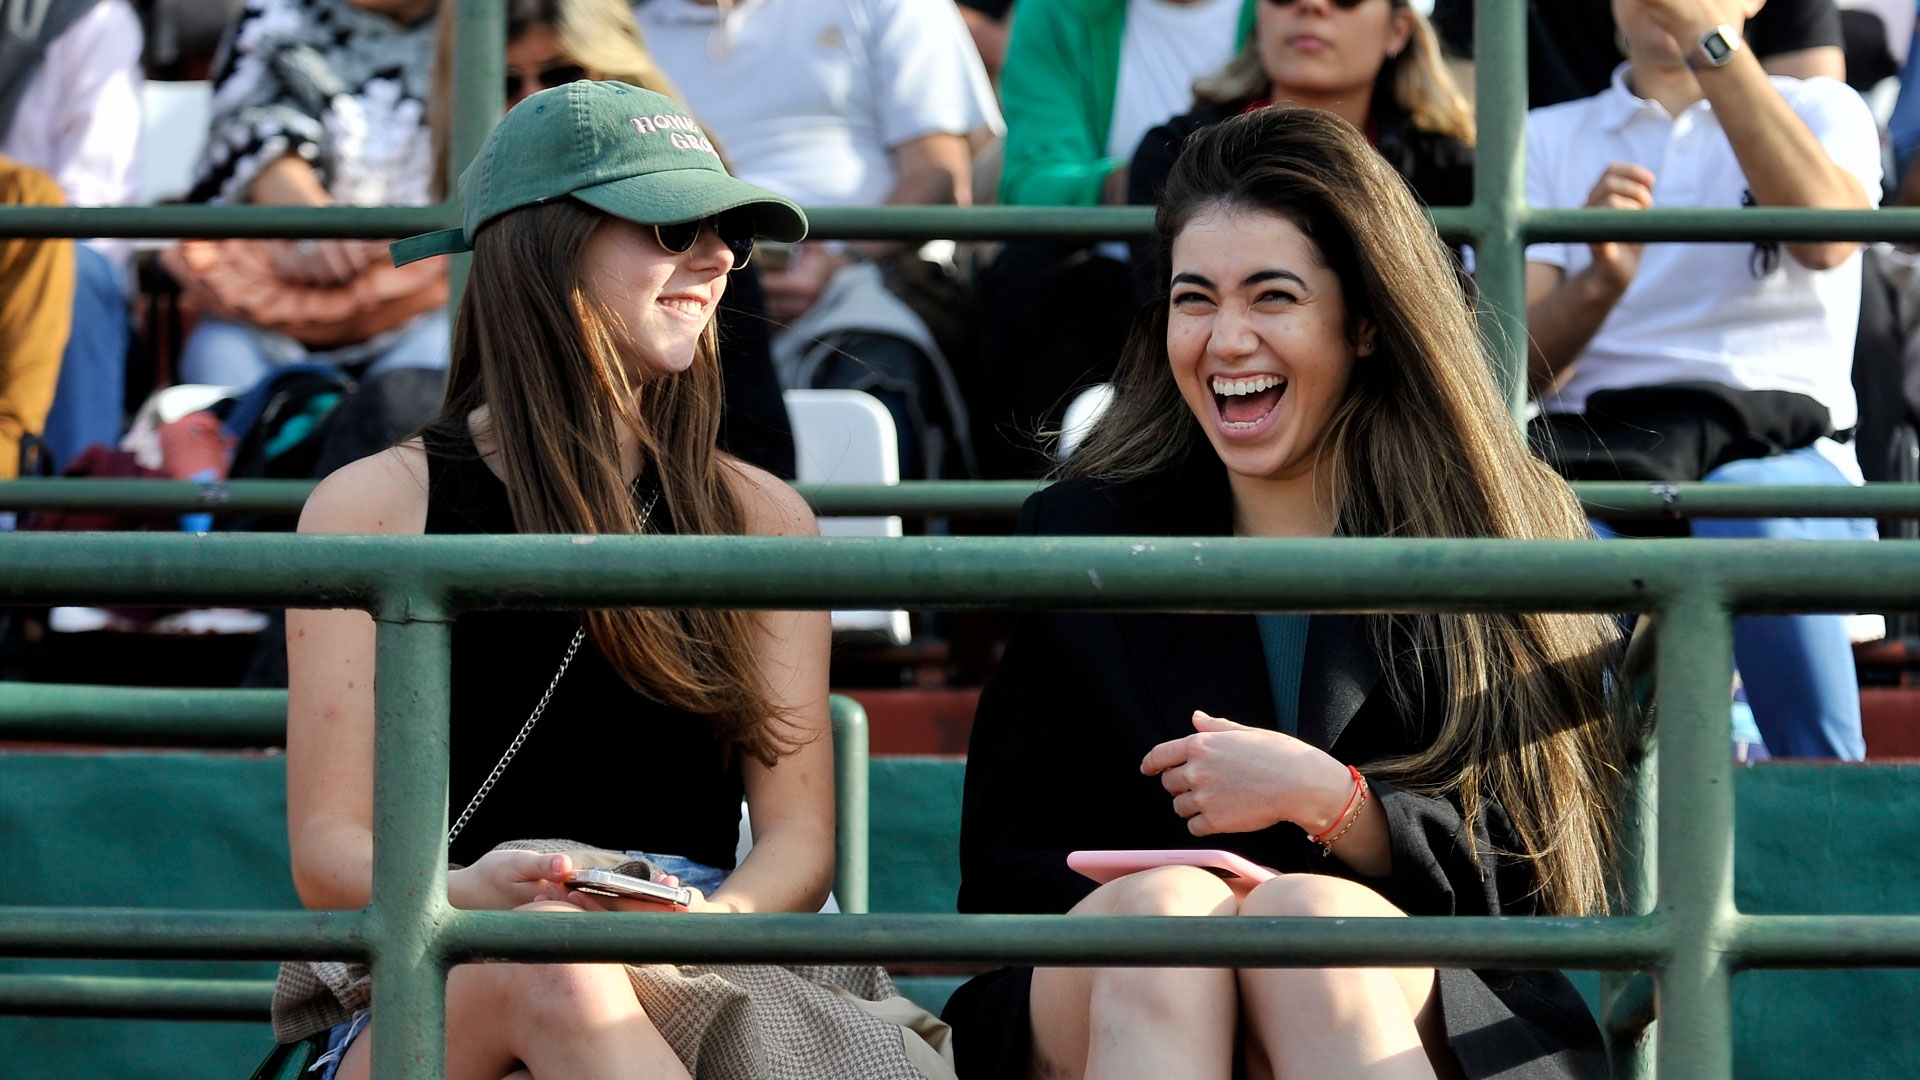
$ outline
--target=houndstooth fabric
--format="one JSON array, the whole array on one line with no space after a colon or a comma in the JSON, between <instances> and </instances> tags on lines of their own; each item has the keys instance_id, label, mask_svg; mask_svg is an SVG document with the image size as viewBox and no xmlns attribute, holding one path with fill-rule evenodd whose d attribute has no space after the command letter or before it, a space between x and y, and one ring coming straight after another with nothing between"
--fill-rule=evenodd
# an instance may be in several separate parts
<instances>
[{"instance_id":1,"label":"houndstooth fabric","mask_svg":"<svg viewBox=\"0 0 1920 1080\"><path fill-rule=\"evenodd\" d=\"M660 965L627 966L634 993L657 1028L696 1080L812 1080L825 1076L881 1080L954 1080L945 1024L903 999L885 971L875 966ZM282 965L273 998L274 1035L279 1042L295 1042L350 1020L355 1011L370 1007L371 976L365 964L333 962L291 962ZM653 867L645 862L594 850L588 860L634 876L649 877ZM590 849L562 841L519 841L501 846L526 850L580 854Z\"/></svg>"}]
</instances>

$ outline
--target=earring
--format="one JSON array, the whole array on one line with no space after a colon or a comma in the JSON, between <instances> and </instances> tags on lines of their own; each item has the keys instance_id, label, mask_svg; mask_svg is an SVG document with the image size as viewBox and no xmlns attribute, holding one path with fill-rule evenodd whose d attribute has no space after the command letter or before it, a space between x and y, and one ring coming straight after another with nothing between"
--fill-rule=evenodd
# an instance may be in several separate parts
<instances>
[{"instance_id":1,"label":"earring","mask_svg":"<svg viewBox=\"0 0 1920 1080\"><path fill-rule=\"evenodd\" d=\"M1358 355L1364 356L1371 355L1374 349L1374 342L1370 339L1359 344L1357 351Z\"/></svg>"}]
</instances>

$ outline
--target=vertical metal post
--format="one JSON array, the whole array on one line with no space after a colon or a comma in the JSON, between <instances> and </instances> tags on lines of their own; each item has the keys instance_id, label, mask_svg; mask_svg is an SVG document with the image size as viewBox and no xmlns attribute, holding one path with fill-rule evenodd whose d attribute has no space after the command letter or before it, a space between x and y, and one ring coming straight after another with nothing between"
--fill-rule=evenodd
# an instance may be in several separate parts
<instances>
[{"instance_id":1,"label":"vertical metal post","mask_svg":"<svg viewBox=\"0 0 1920 1080\"><path fill-rule=\"evenodd\" d=\"M1660 1024L1656 1074L1663 1080L1729 1080L1731 1076L1730 973L1725 950L1726 925L1733 914L1734 827L1730 731L1732 663L1731 613L1725 598L1702 587L1668 599L1659 616L1658 659L1659 702L1657 909L1671 934L1667 964L1654 975Z\"/></svg>"},{"instance_id":2,"label":"vertical metal post","mask_svg":"<svg viewBox=\"0 0 1920 1080\"><path fill-rule=\"evenodd\" d=\"M446 906L447 825L449 741L450 631L437 597L424 603L417 596L390 596L377 616L373 896L369 911L374 932L373 987L372 1074L385 1080L438 1080L443 1074L445 1038L445 968L437 936Z\"/></svg>"},{"instance_id":3,"label":"vertical metal post","mask_svg":"<svg viewBox=\"0 0 1920 1080\"><path fill-rule=\"evenodd\" d=\"M1654 779L1658 766L1658 750L1648 746L1646 755L1629 769L1620 842L1620 914L1634 916L1651 913L1656 902L1655 867L1658 858L1656 785ZM1603 972L1601 980L1602 1025L1607 1041L1614 1080L1652 1080L1657 1029L1646 1021L1649 974L1637 972Z\"/></svg>"},{"instance_id":4,"label":"vertical metal post","mask_svg":"<svg viewBox=\"0 0 1920 1080\"><path fill-rule=\"evenodd\" d=\"M869 743L868 718L862 705L851 699L836 694L830 701L835 758L836 810L835 898L842 913L863 914L869 911Z\"/></svg>"},{"instance_id":5,"label":"vertical metal post","mask_svg":"<svg viewBox=\"0 0 1920 1080\"><path fill-rule=\"evenodd\" d=\"M1527 403L1524 242L1522 226L1525 214L1525 122L1528 98L1525 5L1521 0L1486 0L1475 6L1476 145L1474 210L1479 224L1474 234L1477 282L1481 293L1483 331L1491 345L1499 379L1518 422Z\"/></svg>"},{"instance_id":6,"label":"vertical metal post","mask_svg":"<svg viewBox=\"0 0 1920 1080\"><path fill-rule=\"evenodd\" d=\"M1619 670L1615 719L1641 755L1626 771L1618 858L1620 866L1619 915L1636 916L1649 914L1655 907L1658 809L1656 783L1658 749L1647 736L1646 718L1657 715L1656 680L1657 623L1643 615L1634 629ZM1601 973L1602 1029L1606 1039L1614 1080L1652 1080L1657 1032L1652 1024L1653 1006L1651 976L1643 971Z\"/></svg>"},{"instance_id":7,"label":"vertical metal post","mask_svg":"<svg viewBox=\"0 0 1920 1080\"><path fill-rule=\"evenodd\" d=\"M452 94L447 171L450 189L476 154L503 112L506 33L505 0L462 0L442 6L443 16L454 18L453 77L445 82ZM453 257L450 272L450 308L457 313L471 259L465 255ZM458 190L449 190L444 196L450 200L458 199Z\"/></svg>"}]
</instances>

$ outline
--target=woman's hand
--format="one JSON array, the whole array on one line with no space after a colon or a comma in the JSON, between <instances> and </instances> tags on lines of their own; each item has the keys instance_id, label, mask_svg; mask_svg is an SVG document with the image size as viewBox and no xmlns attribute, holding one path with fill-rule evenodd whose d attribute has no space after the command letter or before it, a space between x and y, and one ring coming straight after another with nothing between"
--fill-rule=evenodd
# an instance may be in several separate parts
<instances>
[{"instance_id":1,"label":"woman's hand","mask_svg":"<svg viewBox=\"0 0 1920 1080\"><path fill-rule=\"evenodd\" d=\"M1352 782L1348 768L1323 751L1285 733L1245 726L1198 711L1192 716L1196 734L1155 746L1142 761L1142 773L1159 776L1173 799L1173 810L1186 820L1193 836L1257 831L1288 820L1315 834L1323 832L1341 812L1351 794Z\"/></svg>"},{"instance_id":2,"label":"woman's hand","mask_svg":"<svg viewBox=\"0 0 1920 1080\"><path fill-rule=\"evenodd\" d=\"M686 885L693 899L685 906L572 891L566 898L568 902L587 910L659 913L664 912L733 913L736 909L709 901L700 890ZM672 874L656 873L651 879L654 883L681 888L680 880Z\"/></svg>"},{"instance_id":3,"label":"woman's hand","mask_svg":"<svg viewBox=\"0 0 1920 1080\"><path fill-rule=\"evenodd\" d=\"M448 897L454 907L466 909L508 910L540 900L564 900L569 895L564 880L573 867L568 855L512 850L496 850L489 852L470 866L451 872L448 876Z\"/></svg>"}]
</instances>

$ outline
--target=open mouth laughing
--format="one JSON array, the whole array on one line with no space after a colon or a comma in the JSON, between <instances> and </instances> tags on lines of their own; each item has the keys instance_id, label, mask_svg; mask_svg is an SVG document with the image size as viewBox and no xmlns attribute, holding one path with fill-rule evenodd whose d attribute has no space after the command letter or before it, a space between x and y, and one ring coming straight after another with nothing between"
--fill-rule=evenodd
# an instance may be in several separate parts
<instances>
[{"instance_id":1,"label":"open mouth laughing","mask_svg":"<svg viewBox=\"0 0 1920 1080\"><path fill-rule=\"evenodd\" d=\"M1240 376L1213 375L1211 382L1217 422L1221 430L1228 435L1251 434L1263 428L1275 413L1288 388L1288 380L1276 375L1265 373Z\"/></svg>"}]
</instances>

